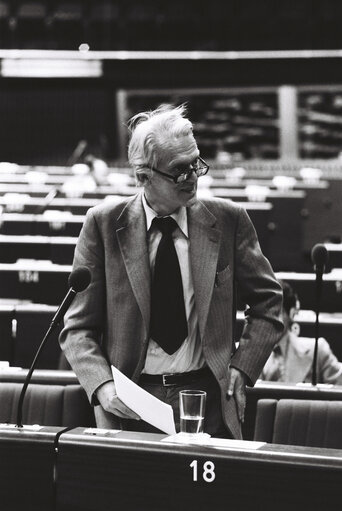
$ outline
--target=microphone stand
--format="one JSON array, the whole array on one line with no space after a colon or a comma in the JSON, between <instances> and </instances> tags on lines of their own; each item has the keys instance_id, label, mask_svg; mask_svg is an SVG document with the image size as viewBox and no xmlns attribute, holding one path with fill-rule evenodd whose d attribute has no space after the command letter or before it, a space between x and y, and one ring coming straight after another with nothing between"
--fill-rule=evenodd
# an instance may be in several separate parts
<instances>
[{"instance_id":1,"label":"microphone stand","mask_svg":"<svg viewBox=\"0 0 342 511\"><path fill-rule=\"evenodd\" d=\"M312 385L317 385L317 362L318 350L319 328L319 318L320 304L322 289L322 282L323 268L316 268L316 294L315 313L316 317L315 322L315 342L313 359L312 376Z\"/></svg>"},{"instance_id":2,"label":"microphone stand","mask_svg":"<svg viewBox=\"0 0 342 511\"><path fill-rule=\"evenodd\" d=\"M21 393L19 399L17 413L17 418L16 427L21 428L23 427L22 421L23 407L23 403L27 388L30 382L32 375L41 352L51 334L55 328L60 322L64 314L64 310L71 302L76 295L76 291L72 288L71 288L68 293L63 302L55 314L47 331L37 351L33 361L25 379Z\"/></svg>"},{"instance_id":3,"label":"microphone stand","mask_svg":"<svg viewBox=\"0 0 342 511\"><path fill-rule=\"evenodd\" d=\"M21 428L23 427L22 420L23 407L23 403L27 388L29 384L37 361L39 357L41 352L47 341L55 326L55 325L51 324L42 341L31 365L24 382L19 399L17 413L17 418L16 427Z\"/></svg>"}]
</instances>

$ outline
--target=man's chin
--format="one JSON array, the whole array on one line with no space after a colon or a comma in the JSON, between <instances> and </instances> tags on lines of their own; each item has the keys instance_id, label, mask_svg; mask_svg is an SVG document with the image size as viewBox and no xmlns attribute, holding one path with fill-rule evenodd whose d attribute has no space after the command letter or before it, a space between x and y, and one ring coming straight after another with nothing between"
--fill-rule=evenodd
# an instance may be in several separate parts
<instances>
[{"instance_id":1,"label":"man's chin","mask_svg":"<svg viewBox=\"0 0 342 511\"><path fill-rule=\"evenodd\" d=\"M196 192L195 192L192 197L190 197L186 203L186 206L189 207L193 205L193 204L197 202L197 196Z\"/></svg>"}]
</instances>

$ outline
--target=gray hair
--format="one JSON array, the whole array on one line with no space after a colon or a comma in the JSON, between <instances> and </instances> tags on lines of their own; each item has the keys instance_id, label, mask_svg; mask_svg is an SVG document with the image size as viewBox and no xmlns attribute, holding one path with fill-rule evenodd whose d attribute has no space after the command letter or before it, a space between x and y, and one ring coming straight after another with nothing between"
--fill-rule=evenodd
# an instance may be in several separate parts
<instances>
[{"instance_id":1,"label":"gray hair","mask_svg":"<svg viewBox=\"0 0 342 511\"><path fill-rule=\"evenodd\" d=\"M185 116L186 112L186 108L184 104L177 107L171 105L165 104L152 111L143 112L136 115L129 120L128 125L131 135L128 147L128 159L130 164L134 171L137 184L142 185L146 183L151 176L151 171L150 166L158 166L163 159L163 149L169 147L172 141L192 133L192 123Z\"/></svg>"}]
</instances>

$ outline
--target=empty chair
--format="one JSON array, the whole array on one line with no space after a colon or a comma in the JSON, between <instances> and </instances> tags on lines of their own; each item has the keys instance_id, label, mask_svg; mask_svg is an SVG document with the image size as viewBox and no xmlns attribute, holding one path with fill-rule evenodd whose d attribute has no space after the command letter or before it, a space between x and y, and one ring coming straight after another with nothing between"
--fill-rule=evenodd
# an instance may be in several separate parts
<instances>
[{"instance_id":1,"label":"empty chair","mask_svg":"<svg viewBox=\"0 0 342 511\"><path fill-rule=\"evenodd\" d=\"M44 426L87 427L92 427L94 424L93 412L83 389L80 385L54 385L30 384L27 389L24 401L23 410L23 424L38 424ZM0 422L16 423L18 403L23 384L21 383L14 383L0 382Z\"/></svg>"},{"instance_id":2,"label":"empty chair","mask_svg":"<svg viewBox=\"0 0 342 511\"><path fill-rule=\"evenodd\" d=\"M14 307L10 305L4 305L6 304L0 306L0 361L6 361L11 363L13 356L14 345L13 340L12 321L14 316Z\"/></svg>"},{"instance_id":3,"label":"empty chair","mask_svg":"<svg viewBox=\"0 0 342 511\"><path fill-rule=\"evenodd\" d=\"M18 305L16 308L16 328L13 351L12 365L25 368L29 368L56 311L56 307L44 305L37 305L30 304L26 305ZM36 368L45 369L57 369L59 364L61 350L58 342L58 338L62 325L58 325L49 338L41 353L37 363Z\"/></svg>"},{"instance_id":4,"label":"empty chair","mask_svg":"<svg viewBox=\"0 0 342 511\"><path fill-rule=\"evenodd\" d=\"M312 447L337 448L342 449L342 401L336 401L285 399L278 400L272 399L260 399L257 404L257 408L254 437L255 441L263 441L277 444L298 445Z\"/></svg>"}]
</instances>

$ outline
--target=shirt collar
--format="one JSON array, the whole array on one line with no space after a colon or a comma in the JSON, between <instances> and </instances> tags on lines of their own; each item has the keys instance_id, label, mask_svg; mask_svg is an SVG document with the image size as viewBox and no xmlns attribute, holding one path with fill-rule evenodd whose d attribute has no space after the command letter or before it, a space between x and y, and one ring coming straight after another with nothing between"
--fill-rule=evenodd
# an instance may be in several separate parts
<instances>
[{"instance_id":1,"label":"shirt collar","mask_svg":"<svg viewBox=\"0 0 342 511\"><path fill-rule=\"evenodd\" d=\"M177 211L170 215L166 215L173 218L176 222L178 226L185 236L188 237L188 233L187 214L186 208L182 205ZM156 212L149 206L146 200L144 192L142 195L142 202L145 213L146 218L146 222L147 232L150 229L153 219L158 216Z\"/></svg>"}]
</instances>

